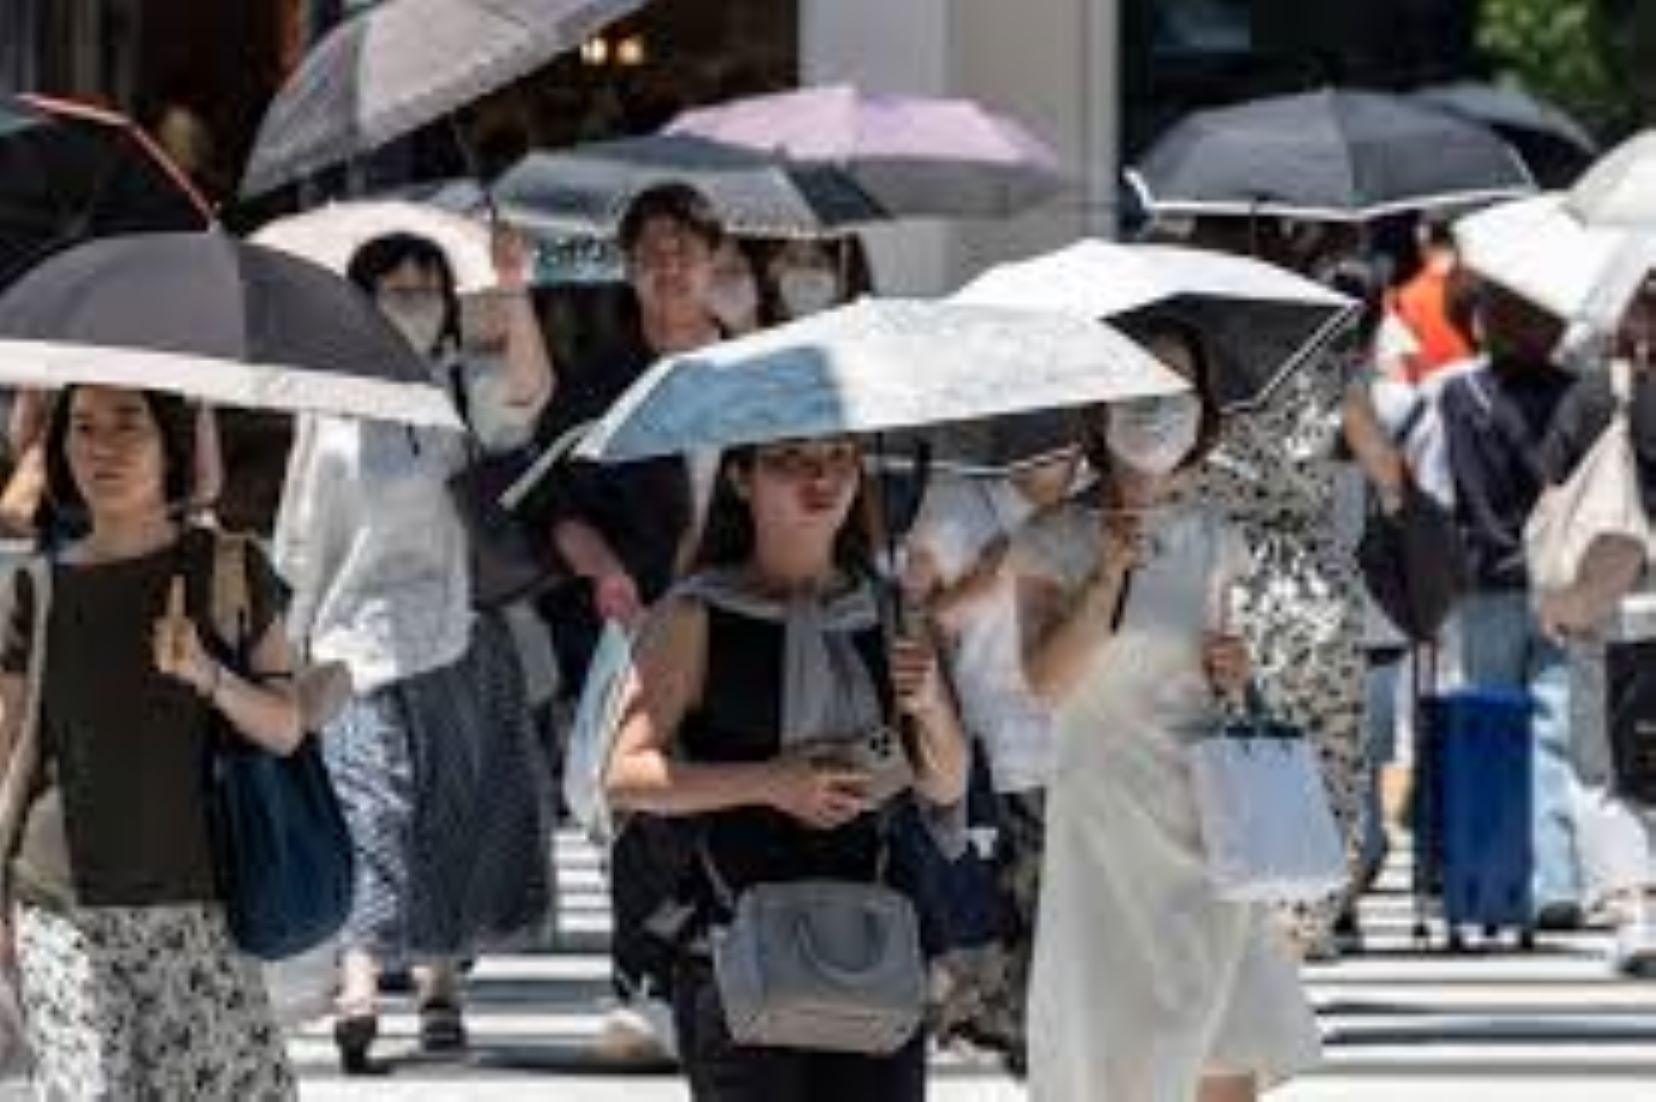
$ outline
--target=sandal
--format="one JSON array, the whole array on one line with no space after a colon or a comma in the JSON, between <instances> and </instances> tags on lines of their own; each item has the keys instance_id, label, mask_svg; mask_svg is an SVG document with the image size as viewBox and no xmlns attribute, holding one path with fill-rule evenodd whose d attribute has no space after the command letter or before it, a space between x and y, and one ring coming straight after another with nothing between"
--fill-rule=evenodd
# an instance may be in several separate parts
<instances>
[{"instance_id":1,"label":"sandal","mask_svg":"<svg viewBox=\"0 0 1656 1102\"><path fill-rule=\"evenodd\" d=\"M438 997L422 1003L419 1008L419 1041L421 1049L428 1053L452 1052L464 1049L469 1041L460 1005L452 999Z\"/></svg>"},{"instance_id":2,"label":"sandal","mask_svg":"<svg viewBox=\"0 0 1656 1102\"><path fill-rule=\"evenodd\" d=\"M342 1071L346 1076L360 1076L374 1074L376 1069L369 1056L369 1051L378 1034L379 1022L377 1013L370 1011L365 1013L354 1012L338 1016L334 1023L333 1033Z\"/></svg>"}]
</instances>

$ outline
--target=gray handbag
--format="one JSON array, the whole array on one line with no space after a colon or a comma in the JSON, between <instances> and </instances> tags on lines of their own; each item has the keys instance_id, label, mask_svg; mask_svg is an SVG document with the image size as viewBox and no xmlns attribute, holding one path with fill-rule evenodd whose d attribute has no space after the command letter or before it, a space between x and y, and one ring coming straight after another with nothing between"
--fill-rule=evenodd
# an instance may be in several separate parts
<instances>
[{"instance_id":1,"label":"gray handbag","mask_svg":"<svg viewBox=\"0 0 1656 1102\"><path fill-rule=\"evenodd\" d=\"M892 1054L909 1042L921 1025L926 989L926 972L915 909L907 897L880 883L811 880L751 885L734 903L734 919L728 927L712 931L714 975L732 1038L739 1045L872 1055ZM730 907L731 894L703 845L702 859L715 889Z\"/></svg>"}]
</instances>

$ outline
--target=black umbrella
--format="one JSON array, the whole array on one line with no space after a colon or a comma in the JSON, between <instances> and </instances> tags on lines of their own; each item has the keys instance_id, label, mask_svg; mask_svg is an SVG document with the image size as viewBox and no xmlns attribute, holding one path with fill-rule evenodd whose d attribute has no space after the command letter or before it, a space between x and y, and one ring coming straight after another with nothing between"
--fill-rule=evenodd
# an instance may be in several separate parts
<instances>
[{"instance_id":1,"label":"black umbrella","mask_svg":"<svg viewBox=\"0 0 1656 1102\"><path fill-rule=\"evenodd\" d=\"M52 388L78 383L156 389L246 408L339 414L406 423L459 427L459 419L446 393L421 358L366 297L344 279L316 265L216 233L152 234L98 240L58 254L34 269L0 297L0 385Z\"/></svg>"},{"instance_id":2,"label":"black umbrella","mask_svg":"<svg viewBox=\"0 0 1656 1102\"><path fill-rule=\"evenodd\" d=\"M1272 98L1191 114L1165 134L1127 175L1154 215L1274 216L1327 221L1364 221L1388 214L1492 200L1534 191L1534 182L1518 154L1486 127L1401 97L1377 93L1327 90Z\"/></svg>"},{"instance_id":3,"label":"black umbrella","mask_svg":"<svg viewBox=\"0 0 1656 1102\"><path fill-rule=\"evenodd\" d=\"M530 153L499 178L491 190L505 217L532 230L544 225L566 228L572 223L611 229L636 194L654 185L670 182L688 183L705 194L727 227L736 232L782 236L823 234L857 224L885 220L891 216L840 169L829 165L793 164L765 154L691 136L660 134L586 144L569 150Z\"/></svg>"},{"instance_id":4,"label":"black umbrella","mask_svg":"<svg viewBox=\"0 0 1656 1102\"><path fill-rule=\"evenodd\" d=\"M644 0L389 0L335 28L307 57L276 98L265 117L242 184L242 195L250 197L368 152L479 99L536 70L640 6Z\"/></svg>"},{"instance_id":5,"label":"black umbrella","mask_svg":"<svg viewBox=\"0 0 1656 1102\"><path fill-rule=\"evenodd\" d=\"M1496 131L1517 150L1534 176L1546 186L1566 186L1574 181L1598 153L1598 145L1589 130L1562 109L1530 94L1520 86L1466 81L1425 87L1412 92L1412 98L1480 123Z\"/></svg>"},{"instance_id":6,"label":"black umbrella","mask_svg":"<svg viewBox=\"0 0 1656 1102\"><path fill-rule=\"evenodd\" d=\"M212 222L209 208L183 175L142 132L121 116L88 107L30 96L0 96L0 287L4 287L45 256L86 239L136 232L202 230Z\"/></svg>"}]
</instances>

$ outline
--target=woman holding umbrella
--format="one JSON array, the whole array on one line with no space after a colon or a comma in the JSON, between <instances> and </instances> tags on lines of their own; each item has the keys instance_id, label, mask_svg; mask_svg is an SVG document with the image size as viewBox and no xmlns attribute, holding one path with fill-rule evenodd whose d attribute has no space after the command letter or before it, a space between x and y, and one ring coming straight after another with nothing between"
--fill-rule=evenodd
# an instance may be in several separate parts
<instances>
[{"instance_id":1,"label":"woman holding umbrella","mask_svg":"<svg viewBox=\"0 0 1656 1102\"><path fill-rule=\"evenodd\" d=\"M805 752L808 740L847 739L904 719L913 723L914 790L924 805L952 806L965 794L966 745L929 644L884 638L868 553L857 533L862 477L860 449L846 438L735 447L724 460L695 575L664 602L641 635L607 784L615 807L692 820L703 836L702 863L689 875L697 919L673 984L680 1047L694 1097L701 1102L785 1102L848 1096L894 1102L924 1098L926 1046L920 1031L893 1055L857 1055L736 1044L705 945L708 927L730 921L733 898L755 886L812 879L869 883L879 880L886 831L868 794L869 774Z\"/></svg>"},{"instance_id":2,"label":"woman holding umbrella","mask_svg":"<svg viewBox=\"0 0 1656 1102\"><path fill-rule=\"evenodd\" d=\"M450 1052L465 1045L457 962L489 940L513 934L538 920L548 900L548 865L539 762L519 667L508 629L498 614L473 613L467 536L446 484L468 459L467 445L456 435L340 418L308 418L298 429L277 526L277 563L294 589L293 630L313 657L348 665L356 694L326 731L329 763L358 851L358 890L346 928L336 1039L346 1072L365 1073L376 1030L379 969L387 965L416 964L422 1048ZM425 238L397 234L364 244L350 263L349 276L432 364L432 373L463 398L478 447L505 447L525 441L553 388L550 365L525 292L525 258L515 235L498 233L494 258L505 293L513 297L502 363L460 358L459 305L452 268L440 248Z\"/></svg>"},{"instance_id":3,"label":"woman holding umbrella","mask_svg":"<svg viewBox=\"0 0 1656 1102\"><path fill-rule=\"evenodd\" d=\"M50 590L40 591L35 573L19 573L0 666L5 722L0 743L9 765L5 791L29 794L19 817L7 810L7 876L27 1031L44 1096L55 1098L292 1098L296 1090L259 970L230 940L214 874L201 769L220 714L246 739L278 753L290 752L304 735L299 706L284 679L294 668L280 614L283 588L262 558L249 559L251 637L257 640L248 677L224 668L205 651L215 550L212 534L182 523L191 500L195 416L182 400L138 391L87 387L65 390L53 407L46 437L47 478L53 503L86 523L86 536L68 545L50 567ZM11 775L37 759L26 755L30 681L37 695L40 754L33 778Z\"/></svg>"},{"instance_id":4,"label":"woman holding umbrella","mask_svg":"<svg viewBox=\"0 0 1656 1102\"><path fill-rule=\"evenodd\" d=\"M1173 492L1201 463L1218 435L1219 416L1200 339L1180 324L1154 319L1125 329L1196 385L1198 393L1110 407L1089 431L1088 460L1100 475L1102 507L1072 503L1025 530L1014 545L1026 676L1031 689L1052 708L1059 749L1048 792L1046 854L1030 1001L1029 1039L1032 1097L1048 1102L1121 1098L1246 1102L1271 1083L1316 1061L1319 1043L1310 1007L1264 907L1222 901L1212 888L1200 842L1185 748L1217 724L1220 700L1240 693L1250 676L1249 648L1230 632L1227 604L1232 586L1249 568L1241 535L1201 501L1178 501Z\"/></svg>"}]
</instances>

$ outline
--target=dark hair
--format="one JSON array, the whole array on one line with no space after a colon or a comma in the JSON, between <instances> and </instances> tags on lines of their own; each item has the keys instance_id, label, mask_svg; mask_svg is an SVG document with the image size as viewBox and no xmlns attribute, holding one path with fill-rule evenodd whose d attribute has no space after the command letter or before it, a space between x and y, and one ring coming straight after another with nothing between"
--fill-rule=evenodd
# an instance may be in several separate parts
<instances>
[{"instance_id":1,"label":"dark hair","mask_svg":"<svg viewBox=\"0 0 1656 1102\"><path fill-rule=\"evenodd\" d=\"M163 461L163 497L169 509L182 511L190 505L194 490L196 429L194 409L180 397L138 389L157 428L161 441ZM86 387L70 386L54 398L49 418L46 439L46 459L47 495L52 505L72 519L85 519L87 511L86 502L69 464L67 449L74 396Z\"/></svg>"},{"instance_id":2,"label":"dark hair","mask_svg":"<svg viewBox=\"0 0 1656 1102\"><path fill-rule=\"evenodd\" d=\"M711 203L699 190L687 184L675 182L653 186L642 191L631 200L619 224L617 236L623 255L630 258L650 220L662 218L670 220L703 240L710 249L715 249L725 240L724 228Z\"/></svg>"},{"instance_id":3,"label":"dark hair","mask_svg":"<svg viewBox=\"0 0 1656 1102\"><path fill-rule=\"evenodd\" d=\"M748 562L755 552L756 536L750 504L737 493L732 475L737 470L752 472L759 450L751 445L728 450L722 459L694 562L696 570L736 566ZM873 500L868 491L868 475L859 473L860 484L854 503L836 539L834 561L839 568L853 574L868 574L872 569L870 526L873 516Z\"/></svg>"},{"instance_id":4,"label":"dark hair","mask_svg":"<svg viewBox=\"0 0 1656 1102\"><path fill-rule=\"evenodd\" d=\"M1420 216L1416 226L1416 238L1422 247L1453 249L1458 246L1453 230L1453 218L1441 212L1432 211L1424 213Z\"/></svg>"},{"instance_id":5,"label":"dark hair","mask_svg":"<svg viewBox=\"0 0 1656 1102\"><path fill-rule=\"evenodd\" d=\"M1136 342L1146 346L1163 339L1175 341L1187 350L1195 376L1190 382L1201 404L1197 441L1180 466L1180 470L1190 469L1202 463L1218 444L1223 426L1223 415L1215 396L1212 361L1202 334L1191 324L1166 311L1152 308L1130 312L1112 320L1112 324ZM1102 476L1108 474L1113 464L1101 423L1101 415L1108 406L1098 406L1089 411L1083 431L1083 448L1089 464Z\"/></svg>"},{"instance_id":6,"label":"dark hair","mask_svg":"<svg viewBox=\"0 0 1656 1102\"><path fill-rule=\"evenodd\" d=\"M1360 304L1353 335L1361 348L1368 348L1376 335L1385 315L1387 287L1380 265L1367 259L1353 257L1340 260L1326 275L1325 282L1330 288Z\"/></svg>"},{"instance_id":7,"label":"dark hair","mask_svg":"<svg viewBox=\"0 0 1656 1102\"><path fill-rule=\"evenodd\" d=\"M409 233L395 233L373 239L362 245L353 255L347 267L347 278L370 296L377 295L380 283L388 276L410 263L423 272L436 274L445 306L445 316L439 340L458 347L461 341L458 285L451 262L443 249L429 238Z\"/></svg>"}]
</instances>

